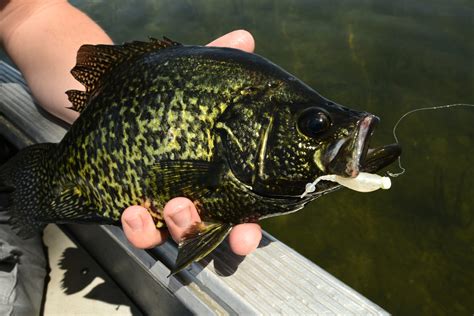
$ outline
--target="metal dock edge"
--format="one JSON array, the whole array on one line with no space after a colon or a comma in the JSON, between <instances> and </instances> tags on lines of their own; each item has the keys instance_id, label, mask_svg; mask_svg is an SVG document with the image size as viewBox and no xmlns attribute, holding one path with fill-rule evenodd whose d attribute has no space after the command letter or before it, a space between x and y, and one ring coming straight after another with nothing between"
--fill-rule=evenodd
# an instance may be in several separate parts
<instances>
[{"instance_id":1,"label":"metal dock edge","mask_svg":"<svg viewBox=\"0 0 474 316\"><path fill-rule=\"evenodd\" d=\"M304 314L389 315L384 310L281 242L265 232L258 250L245 258L232 254L225 242L210 255L198 263L194 263L190 268L172 277L167 277L176 257L177 252L176 245L170 241L150 251L138 250L129 245L119 227L88 225L66 225L64 229L84 247L142 310L147 314L204 314L209 315L232 314L255 315L284 314ZM67 125L62 124L36 106L19 72L0 60L0 133L20 148L32 143L43 142L58 142L67 130Z\"/></svg>"}]
</instances>

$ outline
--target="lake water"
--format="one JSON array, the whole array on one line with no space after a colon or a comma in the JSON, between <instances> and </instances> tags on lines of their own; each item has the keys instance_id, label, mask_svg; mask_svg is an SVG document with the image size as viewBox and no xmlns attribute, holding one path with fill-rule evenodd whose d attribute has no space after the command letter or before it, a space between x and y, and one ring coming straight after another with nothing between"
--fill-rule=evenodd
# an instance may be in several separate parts
<instances>
[{"instance_id":1,"label":"lake water","mask_svg":"<svg viewBox=\"0 0 474 316\"><path fill-rule=\"evenodd\" d=\"M241 1L173 1L169 0L145 1L71 1L92 16L117 42L166 36L186 44L204 44L231 30L245 28L256 38L256 52L270 59L312 86L323 95L341 104L377 114L381 119L374 141L380 144L392 142L391 129L401 115L414 108L462 102L474 104L474 2L465 0L341 1L327 0ZM393 188L388 191L365 194L343 190L325 196L298 213L262 221L265 229L391 313L405 315L465 314L470 316L474 311L474 177L473 159L474 109L458 108L450 110L417 113L404 120L399 128L406 174L393 180Z\"/></svg>"}]
</instances>

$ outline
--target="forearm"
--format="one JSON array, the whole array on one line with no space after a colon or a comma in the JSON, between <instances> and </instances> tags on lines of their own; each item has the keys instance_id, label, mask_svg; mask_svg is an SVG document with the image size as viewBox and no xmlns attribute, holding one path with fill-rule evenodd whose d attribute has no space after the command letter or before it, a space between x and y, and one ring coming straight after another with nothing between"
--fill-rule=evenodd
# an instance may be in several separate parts
<instances>
[{"instance_id":1,"label":"forearm","mask_svg":"<svg viewBox=\"0 0 474 316\"><path fill-rule=\"evenodd\" d=\"M105 32L94 22L84 14L64 0L48 1L0 0L1 7L0 12L0 40L7 53L20 70L25 78L36 99L46 110L68 122L74 121L77 117L77 113L67 108L70 104L65 93L66 90L73 89L83 90L83 86L75 80L70 73L75 64L77 51L82 44L108 44L112 42Z\"/></svg>"}]
</instances>

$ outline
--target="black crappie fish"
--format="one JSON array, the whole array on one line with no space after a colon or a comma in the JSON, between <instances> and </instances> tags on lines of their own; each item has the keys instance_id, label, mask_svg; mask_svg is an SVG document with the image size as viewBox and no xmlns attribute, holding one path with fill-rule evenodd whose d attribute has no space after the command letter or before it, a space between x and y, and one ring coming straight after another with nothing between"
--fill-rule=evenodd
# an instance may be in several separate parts
<instances>
[{"instance_id":1,"label":"black crappie fish","mask_svg":"<svg viewBox=\"0 0 474 316\"><path fill-rule=\"evenodd\" d=\"M23 150L0 168L0 190L10 198L4 207L11 213L11 222L23 236L29 236L49 222L64 223L68 222L118 224L121 213L128 205L139 204L145 206L152 215L158 228L164 226L161 212L166 202L174 197L183 196L193 200L205 224L195 224L180 244L175 272L204 257L224 239L234 225L299 210L308 202L337 188L337 184L325 181L319 183L315 192L301 198L305 184L326 173L353 178L360 172L374 172L393 162L401 153L398 144L369 150L368 145L377 117L369 113L352 110L325 99L298 79L262 57L235 49L194 46L185 46L165 38L148 42L135 42L122 45L85 45L80 48L72 75L85 86L85 91L67 91L73 109L82 113L59 144L36 144Z\"/></svg>"}]
</instances>

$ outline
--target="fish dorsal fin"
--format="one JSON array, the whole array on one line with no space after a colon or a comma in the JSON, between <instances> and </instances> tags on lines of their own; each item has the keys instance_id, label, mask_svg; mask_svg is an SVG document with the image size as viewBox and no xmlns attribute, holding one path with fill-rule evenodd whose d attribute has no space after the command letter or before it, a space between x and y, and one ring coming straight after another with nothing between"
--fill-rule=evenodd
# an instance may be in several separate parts
<instances>
[{"instance_id":1,"label":"fish dorsal fin","mask_svg":"<svg viewBox=\"0 0 474 316\"><path fill-rule=\"evenodd\" d=\"M105 74L109 72L114 68L122 63L138 57L145 53L170 47L183 45L165 37L161 40L150 38L149 42L136 41L119 45L85 45L81 46L77 54L76 65L71 71L72 76L85 86L85 91L70 90L66 92L72 105L71 109L80 112L85 108L90 95L100 84Z\"/></svg>"}]
</instances>

